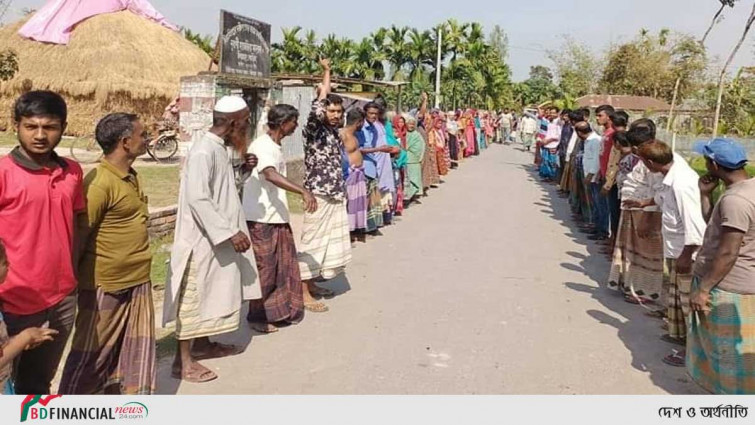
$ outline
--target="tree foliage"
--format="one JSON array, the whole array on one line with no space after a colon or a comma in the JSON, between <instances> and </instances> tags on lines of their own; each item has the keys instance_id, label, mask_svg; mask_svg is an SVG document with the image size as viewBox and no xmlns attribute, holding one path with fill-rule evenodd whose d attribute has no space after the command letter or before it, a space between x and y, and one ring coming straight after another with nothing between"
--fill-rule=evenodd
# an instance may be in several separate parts
<instances>
[{"instance_id":1,"label":"tree foliage","mask_svg":"<svg viewBox=\"0 0 755 425\"><path fill-rule=\"evenodd\" d=\"M558 80L558 86L561 92L572 98L577 98L595 92L602 69L600 59L586 46L577 42L572 37L564 35L562 45L559 49L547 51L547 56L554 64L554 70Z\"/></svg>"},{"instance_id":2,"label":"tree foliage","mask_svg":"<svg viewBox=\"0 0 755 425\"><path fill-rule=\"evenodd\" d=\"M510 70L505 61L508 43L506 35L502 28L496 26L487 39L483 27L477 23L461 23L452 19L427 30L395 26L380 28L360 41L355 41L330 35L319 40L312 30L303 35L301 26L283 30L283 41L273 44L273 71L279 73L310 74L319 72L318 58L325 57L331 58L334 75L369 80L380 80L407 81L411 83L404 89L403 100L404 105L417 105L422 91L432 93L437 72L441 72L443 85L441 95L444 108L453 108L460 105L492 108L510 104L513 100ZM441 70L437 69L438 30L442 31ZM392 90L384 94L389 101L396 102L395 95Z\"/></svg>"},{"instance_id":3,"label":"tree foliage","mask_svg":"<svg viewBox=\"0 0 755 425\"><path fill-rule=\"evenodd\" d=\"M214 57L215 49L215 41L212 36L207 35L203 35L194 32L187 28L181 27L181 32L185 38L193 43L209 55Z\"/></svg>"},{"instance_id":4,"label":"tree foliage","mask_svg":"<svg viewBox=\"0 0 755 425\"><path fill-rule=\"evenodd\" d=\"M634 40L611 48L607 55L606 64L599 82L599 90L604 93L647 96L658 98L671 102L676 82L680 77L684 85L680 88L678 101L682 101L699 86L707 63L705 48L688 35L673 34L665 28L656 35L651 34L646 30L642 30Z\"/></svg>"},{"instance_id":5,"label":"tree foliage","mask_svg":"<svg viewBox=\"0 0 755 425\"><path fill-rule=\"evenodd\" d=\"M8 50L0 52L0 81L5 81L9 80L14 77L19 68L17 54L12 50Z\"/></svg>"}]
</instances>

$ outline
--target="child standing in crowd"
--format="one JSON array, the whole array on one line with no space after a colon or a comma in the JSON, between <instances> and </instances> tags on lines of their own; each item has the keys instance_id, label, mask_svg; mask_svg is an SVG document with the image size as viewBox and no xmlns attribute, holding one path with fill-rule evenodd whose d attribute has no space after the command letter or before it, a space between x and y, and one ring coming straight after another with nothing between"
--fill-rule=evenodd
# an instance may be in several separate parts
<instances>
[{"instance_id":1,"label":"child standing in crowd","mask_svg":"<svg viewBox=\"0 0 755 425\"><path fill-rule=\"evenodd\" d=\"M6 326L1 312L0 313L0 394L5 395L11 395L15 394L11 377L12 361L23 352L34 348L48 341L52 341L54 336L58 334L56 330L45 328L27 328L19 334L12 338L9 338ZM4 244L0 239L0 286L5 280L8 273L9 265ZM0 312L3 307L0 305Z\"/></svg>"}]
</instances>

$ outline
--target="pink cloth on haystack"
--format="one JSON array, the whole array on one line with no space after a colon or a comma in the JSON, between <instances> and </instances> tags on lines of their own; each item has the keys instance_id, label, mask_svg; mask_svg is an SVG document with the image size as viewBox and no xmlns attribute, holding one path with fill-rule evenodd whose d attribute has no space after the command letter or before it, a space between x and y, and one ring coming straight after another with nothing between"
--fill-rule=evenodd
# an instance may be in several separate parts
<instances>
[{"instance_id":1,"label":"pink cloth on haystack","mask_svg":"<svg viewBox=\"0 0 755 425\"><path fill-rule=\"evenodd\" d=\"M177 27L170 23L146 0L50 0L40 9L34 15L18 32L23 37L41 42L60 44L68 44L73 28L82 21L97 15L116 12L126 10L153 21L177 32Z\"/></svg>"}]
</instances>

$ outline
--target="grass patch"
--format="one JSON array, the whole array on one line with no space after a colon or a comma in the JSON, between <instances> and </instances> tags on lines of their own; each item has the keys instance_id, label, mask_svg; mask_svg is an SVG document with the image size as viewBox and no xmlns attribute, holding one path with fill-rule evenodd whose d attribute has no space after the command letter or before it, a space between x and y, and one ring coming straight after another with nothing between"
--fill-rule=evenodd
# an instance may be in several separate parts
<instances>
[{"instance_id":1,"label":"grass patch","mask_svg":"<svg viewBox=\"0 0 755 425\"><path fill-rule=\"evenodd\" d=\"M300 195L291 192L287 192L287 198L289 206L289 210L291 214L304 214L304 209L303 199Z\"/></svg>"},{"instance_id":2,"label":"grass patch","mask_svg":"<svg viewBox=\"0 0 755 425\"><path fill-rule=\"evenodd\" d=\"M152 207L164 207L177 204L180 184L180 166L149 166L147 167L137 167L138 173L144 188L145 193L149 199L149 205ZM300 195L289 192L287 192L287 197L291 214L304 214L303 200Z\"/></svg>"},{"instance_id":3,"label":"grass patch","mask_svg":"<svg viewBox=\"0 0 755 425\"><path fill-rule=\"evenodd\" d=\"M150 243L150 248L152 255L151 279L154 288L160 290L164 289L167 275L168 264L167 262L170 256L170 251L173 241L173 234L156 239L153 239Z\"/></svg>"},{"instance_id":4,"label":"grass patch","mask_svg":"<svg viewBox=\"0 0 755 425\"><path fill-rule=\"evenodd\" d=\"M140 167L136 166L145 194L148 198L150 207L164 207L177 204L180 179L180 166L156 166Z\"/></svg>"}]
</instances>

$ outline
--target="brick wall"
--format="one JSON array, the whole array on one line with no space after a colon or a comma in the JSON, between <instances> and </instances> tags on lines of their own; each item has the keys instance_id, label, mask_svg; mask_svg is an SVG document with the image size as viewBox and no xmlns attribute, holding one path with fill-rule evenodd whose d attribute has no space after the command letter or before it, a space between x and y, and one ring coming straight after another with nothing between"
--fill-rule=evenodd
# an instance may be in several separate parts
<instances>
[{"instance_id":1,"label":"brick wall","mask_svg":"<svg viewBox=\"0 0 755 425\"><path fill-rule=\"evenodd\" d=\"M177 205L163 208L150 209L150 217L148 221L148 230L151 237L156 238L171 234L174 232L177 213Z\"/></svg>"}]
</instances>

